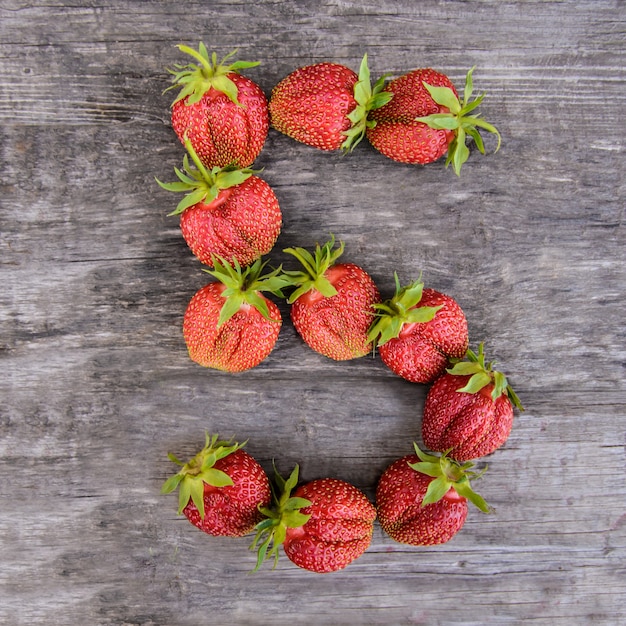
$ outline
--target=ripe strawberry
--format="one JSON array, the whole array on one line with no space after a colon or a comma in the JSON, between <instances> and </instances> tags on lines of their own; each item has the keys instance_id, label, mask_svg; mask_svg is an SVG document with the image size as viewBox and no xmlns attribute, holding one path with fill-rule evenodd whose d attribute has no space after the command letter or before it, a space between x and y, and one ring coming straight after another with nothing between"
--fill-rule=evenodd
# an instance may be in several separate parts
<instances>
[{"instance_id":1,"label":"ripe strawberry","mask_svg":"<svg viewBox=\"0 0 626 626\"><path fill-rule=\"evenodd\" d=\"M448 77L431 69L416 69L389 82L383 89L394 94L388 104L370 113L369 120L376 123L367 128L366 134L371 144L384 155L399 162L415 164L427 164L438 160L447 152L446 166L452 163L455 173L459 176L462 165L470 155L466 142L467 135L472 138L481 153L486 153L479 128L498 135L497 151L500 145L500 135L496 128L478 115L470 115L483 100L484 94L471 101L473 68L467 73L463 100L459 101L458 94Z\"/></svg>"},{"instance_id":2,"label":"ripe strawberry","mask_svg":"<svg viewBox=\"0 0 626 626\"><path fill-rule=\"evenodd\" d=\"M334 263L344 250L343 242L333 251L334 237L323 246L316 245L315 256L302 248L287 248L286 252L296 257L303 265L304 271L285 271L295 289L287 301L291 305L291 318L297 331L305 342L315 351L334 360L346 360L361 357L371 351L372 343L368 338L368 332L374 312L373 305L380 301L380 294L372 278L359 266L349 263Z\"/></svg>"},{"instance_id":3,"label":"ripe strawberry","mask_svg":"<svg viewBox=\"0 0 626 626\"><path fill-rule=\"evenodd\" d=\"M271 499L271 491L268 478L264 470L254 458L241 449L244 444L219 441L217 435L211 436L207 433L205 447L187 463L180 462L173 454L167 455L172 461L181 467L180 471L165 482L162 488L162 493L169 493L179 488L179 514L184 514L192 524L210 535L239 537L249 533L262 518L259 507L268 506Z\"/></svg>"},{"instance_id":4,"label":"ripe strawberry","mask_svg":"<svg viewBox=\"0 0 626 626\"><path fill-rule=\"evenodd\" d=\"M258 549L257 570L265 558L273 556L276 564L280 544L289 559L299 567L318 573L327 573L342 569L364 553L371 543L376 512L374 507L360 490L345 481L329 478L314 480L299 487L291 497L291 493L298 481L298 465L286 481L277 473L278 492L274 497L275 504L273 508L260 508L266 519L257 524L257 534L251 548Z\"/></svg>"},{"instance_id":5,"label":"ripe strawberry","mask_svg":"<svg viewBox=\"0 0 626 626\"><path fill-rule=\"evenodd\" d=\"M477 354L468 349L466 361L460 361L433 383L426 397L422 422L422 437L425 445L433 451L447 451L449 457L461 461L478 458L491 453L504 444L512 428L514 414L513 407L523 410L519 399L501 372L493 370L493 363L485 363L482 343Z\"/></svg>"},{"instance_id":6,"label":"ripe strawberry","mask_svg":"<svg viewBox=\"0 0 626 626\"><path fill-rule=\"evenodd\" d=\"M405 287L401 287L396 273L395 277L396 291L392 298L381 304L374 305L377 310L378 317L371 326L369 337L372 341L376 342L381 359L394 373L412 382L421 383L430 383L443 373L451 358L461 358L465 355L468 345L468 332L467 321L461 308L454 299L431 289L425 289L420 279Z\"/></svg>"},{"instance_id":7,"label":"ripe strawberry","mask_svg":"<svg viewBox=\"0 0 626 626\"><path fill-rule=\"evenodd\" d=\"M239 169L232 167L207 169L201 162L190 141L186 139L185 144L196 167L192 169L186 154L184 158L184 172L175 167L179 181L171 183L156 182L167 191L187 193L170 215L180 215L180 226L182 234L193 254L204 264L211 266L214 256L237 260L240 265L245 266L271 251L281 231L282 215L276 196L270 186L250 169Z\"/></svg>"},{"instance_id":8,"label":"ripe strawberry","mask_svg":"<svg viewBox=\"0 0 626 626\"><path fill-rule=\"evenodd\" d=\"M208 168L232 166L247 167L253 163L263 147L269 128L269 118L266 98L260 87L251 80L239 74L239 70L257 66L258 62L239 61L227 64L236 51L229 54L218 63L215 52L210 59L205 45L200 42L198 51L183 45L176 46L183 52L193 57L198 64L176 65L176 70L169 70L173 75L173 85L167 89L182 88L173 103L171 119L174 131L183 143L187 137L202 161Z\"/></svg>"},{"instance_id":9,"label":"ripe strawberry","mask_svg":"<svg viewBox=\"0 0 626 626\"><path fill-rule=\"evenodd\" d=\"M299 68L287 76L273 88L269 103L271 124L277 130L298 141L319 149L329 151L343 149L350 152L361 140L367 127L374 123L367 120L368 112L381 106L391 99L392 94L381 92L384 82L384 77L378 80L372 89L366 55L363 56L358 75L347 67L336 63L324 62Z\"/></svg>"},{"instance_id":10,"label":"ripe strawberry","mask_svg":"<svg viewBox=\"0 0 626 626\"><path fill-rule=\"evenodd\" d=\"M262 277L261 272L265 264L260 259L243 271L236 261L231 267L226 261L214 259L215 270L203 270L219 279L198 290L187 307L183 322L183 334L191 359L202 366L230 372L237 372L253 368L266 358L275 346L283 320L278 307L260 292L265 291L282 297L281 288L288 284L278 269Z\"/></svg>"},{"instance_id":11,"label":"ripe strawberry","mask_svg":"<svg viewBox=\"0 0 626 626\"><path fill-rule=\"evenodd\" d=\"M424 453L415 444L415 453L400 458L387 467L379 479L376 491L376 503L378 518L382 529L395 541L411 545L426 546L446 543L464 526L468 511L467 499L484 512L491 511L484 499L473 491L470 485L470 479L479 476L470 470L472 463L460 465L444 455L440 457Z\"/></svg>"}]
</instances>

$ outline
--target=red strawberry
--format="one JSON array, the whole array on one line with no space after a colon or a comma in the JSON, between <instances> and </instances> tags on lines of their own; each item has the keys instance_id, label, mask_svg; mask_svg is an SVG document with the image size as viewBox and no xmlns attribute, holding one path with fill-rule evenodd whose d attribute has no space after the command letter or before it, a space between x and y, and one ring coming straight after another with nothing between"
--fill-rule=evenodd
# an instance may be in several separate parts
<instances>
[{"instance_id":1,"label":"red strawberry","mask_svg":"<svg viewBox=\"0 0 626 626\"><path fill-rule=\"evenodd\" d=\"M187 463L180 462L173 454L167 455L172 461L182 467L180 471L165 482L162 488L162 493L169 493L179 488L179 514L184 514L192 524L210 535L239 537L249 533L262 518L259 507L268 506L271 499L271 489L266 473L256 460L241 449L245 444L218 441L218 435L211 436L207 433L205 447Z\"/></svg>"},{"instance_id":2,"label":"red strawberry","mask_svg":"<svg viewBox=\"0 0 626 626\"><path fill-rule=\"evenodd\" d=\"M384 76L372 88L365 54L358 75L348 67L335 63L324 62L299 68L287 76L274 87L269 104L271 124L277 130L298 141L322 150L330 151L342 148L350 152L362 139L369 124L367 120L368 112L381 106L390 100L393 94L381 92L384 82Z\"/></svg>"},{"instance_id":3,"label":"red strawberry","mask_svg":"<svg viewBox=\"0 0 626 626\"><path fill-rule=\"evenodd\" d=\"M207 169L196 154L190 141L186 140L185 144L197 169L191 168L186 154L184 158L184 172L175 167L179 181L171 183L156 182L167 191L187 193L170 215L180 214L180 227L184 238L192 252L203 263L212 267L213 256L237 260L240 265L245 266L271 251L280 233L282 222L282 216L278 201L271 187L249 169L239 169L231 167Z\"/></svg>"},{"instance_id":4,"label":"red strawberry","mask_svg":"<svg viewBox=\"0 0 626 626\"><path fill-rule=\"evenodd\" d=\"M381 359L393 372L412 382L421 383L430 383L443 373L451 358L461 358L465 355L468 345L468 330L466 318L458 303L450 297L431 289L424 289L421 279L405 287L401 287L397 275L395 275L396 291L394 297L381 304L374 305L377 310L378 317L370 329L369 338L376 342Z\"/></svg>"},{"instance_id":5,"label":"red strawberry","mask_svg":"<svg viewBox=\"0 0 626 626\"><path fill-rule=\"evenodd\" d=\"M474 492L470 485L470 479L478 475L470 471L471 463L460 465L445 456L438 457L424 453L415 445L416 454L407 455L388 466L379 479L376 491L376 503L378 518L382 528L392 539L401 543L422 546L441 544L451 539L464 525L468 512L467 499L484 512L490 510L483 498Z\"/></svg>"},{"instance_id":6,"label":"red strawberry","mask_svg":"<svg viewBox=\"0 0 626 626\"><path fill-rule=\"evenodd\" d=\"M257 525L257 534L251 548L258 548L257 570L265 558L272 556L277 560L279 546L283 545L284 552L293 563L302 568L319 573L327 573L342 569L364 553L371 542L376 511L363 492L345 481L329 478L314 480L299 487L291 497L291 492L296 485L298 478L298 465L286 482L277 472L278 493L275 497L275 506L271 509L260 509L267 518Z\"/></svg>"},{"instance_id":7,"label":"red strawberry","mask_svg":"<svg viewBox=\"0 0 626 626\"><path fill-rule=\"evenodd\" d=\"M291 304L291 318L297 331L305 342L314 350L334 360L346 360L361 357L371 351L372 343L368 338L368 332L374 312L373 305L380 302L380 294L372 278L359 266L349 263L334 263L344 250L343 242L333 251L334 237L322 247L317 245L314 256L303 248L289 248L284 251L293 255L302 263L305 271L289 271L285 273L297 288L290 296L287 302Z\"/></svg>"},{"instance_id":8,"label":"red strawberry","mask_svg":"<svg viewBox=\"0 0 626 626\"><path fill-rule=\"evenodd\" d=\"M481 154L485 151L479 128L498 135L497 151L500 145L500 135L496 128L478 115L470 115L483 100L484 94L472 101L470 99L473 89L472 78L473 68L467 73L463 100L459 101L456 90L448 77L431 69L416 69L389 82L383 90L393 93L393 97L388 104L370 113L368 120L374 124L368 126L366 133L371 144L385 156L400 162L426 164L436 161L447 152L446 166L451 163L458 176L462 165L470 155L466 143L467 136L473 138Z\"/></svg>"},{"instance_id":9,"label":"red strawberry","mask_svg":"<svg viewBox=\"0 0 626 626\"><path fill-rule=\"evenodd\" d=\"M269 118L266 98L260 87L251 80L239 74L239 70L257 66L258 62L237 61L231 64L226 63L236 51L231 53L218 63L215 52L210 59L204 44L200 43L198 51L183 45L177 46L181 51L193 57L198 64L176 65L171 89L181 87L180 91L172 106L172 127L182 143L188 138L202 161L208 167L225 167L231 165L246 167L252 164L262 149L269 129Z\"/></svg>"},{"instance_id":10,"label":"red strawberry","mask_svg":"<svg viewBox=\"0 0 626 626\"><path fill-rule=\"evenodd\" d=\"M191 359L202 366L230 372L239 372L256 366L267 357L274 347L283 321L278 307L260 292L265 291L282 296L281 290L287 283L280 273L280 268L262 277L261 271L264 266L260 259L244 270L235 262L233 266L224 261L215 259L215 270L203 270L219 279L202 288L193 296L184 315L183 334Z\"/></svg>"},{"instance_id":11,"label":"red strawberry","mask_svg":"<svg viewBox=\"0 0 626 626\"><path fill-rule=\"evenodd\" d=\"M504 444L512 428L514 414L513 406L523 410L519 399L501 372L493 370L493 363L485 364L482 342L478 354L468 349L467 360L458 362L432 385L426 398L422 423L422 435L425 446L436 451L447 451L449 457L461 461L477 458L491 453Z\"/></svg>"}]
</instances>

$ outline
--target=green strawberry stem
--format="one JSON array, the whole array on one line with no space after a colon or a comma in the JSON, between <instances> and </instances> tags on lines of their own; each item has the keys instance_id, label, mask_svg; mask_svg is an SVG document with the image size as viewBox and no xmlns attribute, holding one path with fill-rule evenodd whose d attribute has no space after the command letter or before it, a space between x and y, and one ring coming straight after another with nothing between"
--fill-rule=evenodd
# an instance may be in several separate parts
<instances>
[{"instance_id":1,"label":"green strawberry stem","mask_svg":"<svg viewBox=\"0 0 626 626\"><path fill-rule=\"evenodd\" d=\"M206 273L210 274L227 287L221 294L225 301L220 312L218 327L230 319L245 303L257 309L265 319L272 321L266 301L259 292L267 292L283 298L282 289L290 285L290 281L282 271L282 267L278 267L269 273L261 274L267 263L258 258L250 267L242 268L236 258L231 265L224 258L212 256L213 269L202 269Z\"/></svg>"},{"instance_id":2,"label":"green strawberry stem","mask_svg":"<svg viewBox=\"0 0 626 626\"><path fill-rule=\"evenodd\" d=\"M478 478L484 474L486 467L479 472L470 471L474 465L471 461L462 464L447 457L445 453L440 456L430 455L420 449L418 445L414 443L415 453L421 461L408 464L411 468L421 473L434 478L430 483L421 504L423 506L437 502L442 499L451 487L459 495L466 498L482 512L489 513L492 509L481 496L474 491L470 484L470 479Z\"/></svg>"},{"instance_id":3,"label":"green strawberry stem","mask_svg":"<svg viewBox=\"0 0 626 626\"><path fill-rule=\"evenodd\" d=\"M275 468L274 484L272 486L273 505L271 508L259 507L259 511L266 517L255 526L256 533L250 549L257 551L257 562L253 571L257 571L266 559L273 557L275 568L279 557L279 548L285 542L287 528L297 528L303 526L311 516L301 513L300 509L311 505L310 501L304 498L292 497L291 493L298 483L299 466L297 464L287 480L282 477Z\"/></svg>"},{"instance_id":4,"label":"green strawberry stem","mask_svg":"<svg viewBox=\"0 0 626 626\"><path fill-rule=\"evenodd\" d=\"M424 285L420 278L409 285L402 287L397 274L394 272L395 283L396 287L394 296L389 300L373 305L377 312L377 318L371 326L368 335L368 340L374 342L375 345L383 345L392 339L398 337L405 324L424 323L433 319L437 312L442 306L431 307L427 306L416 307L421 300Z\"/></svg>"},{"instance_id":5,"label":"green strawberry stem","mask_svg":"<svg viewBox=\"0 0 626 626\"><path fill-rule=\"evenodd\" d=\"M164 91L180 87L180 92L172 104L187 97L186 105L190 105L198 102L206 92L213 88L225 94L236 106L241 106L238 100L238 90L236 84L229 78L228 73L237 73L242 69L258 66L261 62L254 62L238 61L230 64L226 63L238 50L233 51L227 55L218 63L215 51L210 57L204 44L200 43L197 51L183 44L177 46L179 50L193 57L199 63L195 64L191 63L185 65L175 64L175 70L168 70L173 76L173 84Z\"/></svg>"},{"instance_id":6,"label":"green strawberry stem","mask_svg":"<svg viewBox=\"0 0 626 626\"><path fill-rule=\"evenodd\" d=\"M466 144L466 137L472 137L481 153L485 154L484 144L478 129L485 130L497 136L497 145L495 151L497 152L501 144L501 136L496 127L487 122L478 115L468 115L478 107L486 94L479 95L475 100L470 100L473 90L473 83L472 76L474 67L467 72L462 103L450 88L433 86L423 83L435 102L449 109L449 113L438 113L416 119L434 129L441 129L454 131L455 136L448 148L448 154L446 160L446 166L452 164L455 173L459 176L462 165L468 160L469 150Z\"/></svg>"},{"instance_id":7,"label":"green strawberry stem","mask_svg":"<svg viewBox=\"0 0 626 626\"><path fill-rule=\"evenodd\" d=\"M178 513L180 515L191 499L197 508L203 520L205 515L204 500L204 484L220 487L232 485L234 481L224 472L214 468L216 462L243 447L245 442L241 444L218 440L218 435L210 435L206 432L206 441L203 449L185 464L169 452L168 458L177 465L181 467L180 471L166 480L161 489L161 493L167 494L179 487L179 500Z\"/></svg>"},{"instance_id":8,"label":"green strawberry stem","mask_svg":"<svg viewBox=\"0 0 626 626\"><path fill-rule=\"evenodd\" d=\"M214 167L209 170L201 162L190 141L186 138L184 143L188 153L183 158L183 171L173 168L179 180L171 183L164 183L155 177L156 182L165 190L173 192L185 192L185 196L178 204L175 210L167 215L171 216L181 214L187 209L200 203L208 204L215 200L222 190L237 186L258 172L248 168L241 169L234 166L228 166L224 168ZM188 155L192 158L195 168L190 165Z\"/></svg>"},{"instance_id":9,"label":"green strawberry stem","mask_svg":"<svg viewBox=\"0 0 626 626\"><path fill-rule=\"evenodd\" d=\"M520 410L524 410L519 398L509 384L505 375L494 369L495 362L485 363L484 343L480 342L477 354L468 348L465 358L468 360L453 360L454 364L452 368L446 369L449 374L463 376L471 376L466 385L456 391L462 393L476 393L488 385L493 384L491 396L494 401L501 396L505 394L514 406Z\"/></svg>"},{"instance_id":10,"label":"green strawberry stem","mask_svg":"<svg viewBox=\"0 0 626 626\"><path fill-rule=\"evenodd\" d=\"M377 122L368 119L368 115L371 110L377 109L388 103L393 96L392 93L383 91L386 75L381 76L372 88L369 69L367 63L367 54L365 54L361 62L357 81L354 86L353 93L357 106L347 115L352 124L350 129L344 132L346 138L341 147L344 152L351 152L363 138L367 129L375 126Z\"/></svg>"},{"instance_id":11,"label":"green strawberry stem","mask_svg":"<svg viewBox=\"0 0 626 626\"><path fill-rule=\"evenodd\" d=\"M297 287L288 299L288 303L293 303L297 298L314 288L326 297L331 297L337 294L337 290L323 274L331 267L344 251L344 243L339 241L339 247L333 250L335 243L334 235L331 235L331 240L321 246L317 243L314 255L303 248L286 248L284 252L290 254L300 261L305 271L285 271L285 275L289 278L291 286Z\"/></svg>"}]
</instances>

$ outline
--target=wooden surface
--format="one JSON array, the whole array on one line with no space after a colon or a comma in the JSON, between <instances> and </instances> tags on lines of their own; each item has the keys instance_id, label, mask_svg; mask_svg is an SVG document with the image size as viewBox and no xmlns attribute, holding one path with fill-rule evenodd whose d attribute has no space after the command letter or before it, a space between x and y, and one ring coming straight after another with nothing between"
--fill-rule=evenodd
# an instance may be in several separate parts
<instances>
[{"instance_id":1,"label":"wooden surface","mask_svg":"<svg viewBox=\"0 0 626 626\"><path fill-rule=\"evenodd\" d=\"M14 625L369 624L471 625L618 625L626 608L626 532L624 340L624 146L626 5L622 0L438 2L432 0L149 2L27 2L0 0L1 265L0 502L0 624ZM160 486L174 468L165 454L189 457L202 445L205 430L249 441L247 449L270 472L273 458L284 473L300 462L303 480L332 475L353 482L371 497L381 471L418 441L425 388L396 378L375 357L335 364L304 347L287 318L275 350L261 366L237 377L204 370L189 361L181 335L182 314L193 293L208 280L182 240L176 218L166 216L176 200L153 181L170 180L183 155L170 127L167 67L184 60L174 45L202 41L221 56L239 47L239 58L263 62L245 73L269 93L275 83L299 65L330 59L356 68L367 51L373 76L431 66L448 73L461 89L465 71L475 65L475 91L488 93L481 111L503 134L502 150L486 157L473 153L459 180L440 163L420 168L393 163L364 143L349 157L319 152L271 131L256 165L278 195L285 224L271 260L289 262L282 248L325 241L330 231L347 244L344 259L362 264L388 297L396 270L405 283L422 274L427 285L455 296L467 314L473 346L483 340L525 403L506 446L488 458L489 470L476 487L497 511L488 517L473 509L461 533L445 546L420 549L395 544L376 525L371 549L341 573L315 576L283 559L253 576L249 541L206 537L176 514L176 497L159 495Z\"/></svg>"}]
</instances>

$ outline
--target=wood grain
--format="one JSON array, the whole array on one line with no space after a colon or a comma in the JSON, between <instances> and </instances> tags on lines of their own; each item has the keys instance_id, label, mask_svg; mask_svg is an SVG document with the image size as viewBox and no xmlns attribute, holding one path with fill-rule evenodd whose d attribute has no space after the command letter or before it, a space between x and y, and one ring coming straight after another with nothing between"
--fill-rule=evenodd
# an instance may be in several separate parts
<instances>
[{"instance_id":1,"label":"wood grain","mask_svg":"<svg viewBox=\"0 0 626 626\"><path fill-rule=\"evenodd\" d=\"M2 0L0 4L0 330L0 473L0 622L12 625L122 624L171 626L204 623L247 625L274 624L618 625L626 603L626 531L624 340L624 111L626 107L626 13L623 1L342 1L97 2L31 3ZM345 257L370 271L385 296L393 290L393 272L408 282L422 273L426 284L456 297L468 317L472 344L482 341L513 383L525 406L506 445L485 460L490 468L476 487L497 510L491 516L472 511L462 532L444 546L422 550L396 544L376 526L371 548L343 572L321 577L298 569L285 559L255 575L247 541L206 537L177 515L175 497L159 495L160 486L173 469L165 454L193 455L208 431L249 440L247 448L269 472L273 462L285 473L299 462L303 480L332 475L352 482L373 498L376 480L387 464L409 451L418 437L426 388L397 379L373 356L346 363L332 363L303 346L280 303L285 322L275 351L257 369L234 376L203 370L188 360L180 330L187 301L208 279L183 242L176 218L166 216L176 201L153 181L170 179L183 154L169 124L168 67L182 60L174 45L202 41L221 55L239 47L239 57L262 62L246 73L269 94L274 84L299 65L330 59L356 68L367 51L373 75L399 75L421 65L443 70L461 87L465 71L475 65L475 89L487 95L480 110L504 136L501 151L487 138L488 156L473 153L459 179L441 163L419 168L392 163L364 143L350 156L322 153L272 131L255 166L277 192L285 223L271 260L288 264L285 246L312 246L332 232L346 243Z\"/></svg>"}]
</instances>

